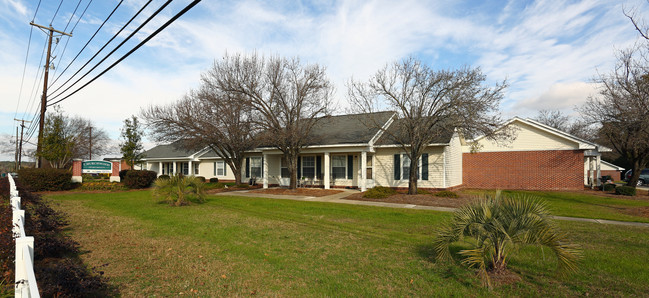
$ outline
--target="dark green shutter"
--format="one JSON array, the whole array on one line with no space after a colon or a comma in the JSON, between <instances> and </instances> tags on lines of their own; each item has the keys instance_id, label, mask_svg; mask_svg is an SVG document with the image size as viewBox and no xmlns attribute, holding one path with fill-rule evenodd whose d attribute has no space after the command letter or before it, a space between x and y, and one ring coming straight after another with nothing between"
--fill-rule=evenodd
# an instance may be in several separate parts
<instances>
[{"instance_id":1,"label":"dark green shutter","mask_svg":"<svg viewBox=\"0 0 649 298\"><path fill-rule=\"evenodd\" d=\"M224 168L223 175L226 176L227 174L227 169L228 165L224 160L223 164L224 162Z\"/></svg>"},{"instance_id":2,"label":"dark green shutter","mask_svg":"<svg viewBox=\"0 0 649 298\"><path fill-rule=\"evenodd\" d=\"M401 178L401 169L400 154L394 154L394 180L400 180Z\"/></svg>"},{"instance_id":3,"label":"dark green shutter","mask_svg":"<svg viewBox=\"0 0 649 298\"><path fill-rule=\"evenodd\" d=\"M421 157L422 159L422 180L428 180L428 155L427 153L423 153Z\"/></svg>"},{"instance_id":4,"label":"dark green shutter","mask_svg":"<svg viewBox=\"0 0 649 298\"><path fill-rule=\"evenodd\" d=\"M353 155L348 155L347 158L347 179L353 179Z\"/></svg>"},{"instance_id":5,"label":"dark green shutter","mask_svg":"<svg viewBox=\"0 0 649 298\"><path fill-rule=\"evenodd\" d=\"M217 176L217 162L214 162L214 174L212 175Z\"/></svg>"},{"instance_id":6,"label":"dark green shutter","mask_svg":"<svg viewBox=\"0 0 649 298\"><path fill-rule=\"evenodd\" d=\"M264 158L262 155L261 160L261 176L263 179L264 173Z\"/></svg>"},{"instance_id":7,"label":"dark green shutter","mask_svg":"<svg viewBox=\"0 0 649 298\"><path fill-rule=\"evenodd\" d=\"M250 159L249 157L245 159L245 176L246 178L250 178L250 173L249 168L250 170Z\"/></svg>"},{"instance_id":8,"label":"dark green shutter","mask_svg":"<svg viewBox=\"0 0 649 298\"><path fill-rule=\"evenodd\" d=\"M322 159L321 161L321 156L316 156L316 175L315 175L317 179L321 179L322 176L321 171L321 165Z\"/></svg>"}]
</instances>

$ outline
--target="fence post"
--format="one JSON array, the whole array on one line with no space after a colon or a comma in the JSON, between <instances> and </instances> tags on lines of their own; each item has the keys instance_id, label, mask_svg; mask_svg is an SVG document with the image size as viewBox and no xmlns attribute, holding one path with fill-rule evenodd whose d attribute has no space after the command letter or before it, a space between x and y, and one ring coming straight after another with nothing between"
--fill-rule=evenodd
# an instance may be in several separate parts
<instances>
[{"instance_id":1,"label":"fence post","mask_svg":"<svg viewBox=\"0 0 649 298\"><path fill-rule=\"evenodd\" d=\"M25 211L23 210L13 210L13 223L12 230L14 237L15 238L24 237L24 227Z\"/></svg>"},{"instance_id":2,"label":"fence post","mask_svg":"<svg viewBox=\"0 0 649 298\"><path fill-rule=\"evenodd\" d=\"M27 237L16 238L15 263L16 264L15 271L15 290L16 294L20 293L24 293L29 289L27 272L25 264L25 259L30 257L30 263L33 264L33 259L34 237L31 236ZM29 255L24 255L25 250L24 247L27 246L28 248Z\"/></svg>"},{"instance_id":3,"label":"fence post","mask_svg":"<svg viewBox=\"0 0 649 298\"><path fill-rule=\"evenodd\" d=\"M10 200L11 208L12 206L13 210L17 210L21 209L21 198L19 197L12 197Z\"/></svg>"}]
</instances>

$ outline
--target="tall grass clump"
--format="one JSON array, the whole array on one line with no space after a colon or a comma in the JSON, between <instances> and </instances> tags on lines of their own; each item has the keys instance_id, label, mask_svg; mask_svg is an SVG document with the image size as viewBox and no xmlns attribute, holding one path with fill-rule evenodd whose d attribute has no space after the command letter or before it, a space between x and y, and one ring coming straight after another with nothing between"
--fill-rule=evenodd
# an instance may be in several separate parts
<instances>
[{"instance_id":1,"label":"tall grass clump","mask_svg":"<svg viewBox=\"0 0 649 298\"><path fill-rule=\"evenodd\" d=\"M174 175L167 179L157 179L154 184L153 197L158 200L167 202L172 206L180 206L187 205L191 202L201 203L205 202L205 184L200 180L193 176Z\"/></svg>"}]
</instances>

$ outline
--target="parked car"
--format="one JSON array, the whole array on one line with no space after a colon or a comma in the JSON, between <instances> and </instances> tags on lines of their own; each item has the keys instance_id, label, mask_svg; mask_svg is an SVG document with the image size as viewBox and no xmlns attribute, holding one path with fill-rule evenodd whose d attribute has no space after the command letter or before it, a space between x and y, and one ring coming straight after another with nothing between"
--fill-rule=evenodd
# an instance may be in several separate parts
<instances>
[{"instance_id":1,"label":"parked car","mask_svg":"<svg viewBox=\"0 0 649 298\"><path fill-rule=\"evenodd\" d=\"M649 184L649 168L646 168L641 171L639 179L637 183L637 186L641 186L647 184ZM632 170L628 170L625 174L625 181L627 181L631 178L632 174Z\"/></svg>"}]
</instances>

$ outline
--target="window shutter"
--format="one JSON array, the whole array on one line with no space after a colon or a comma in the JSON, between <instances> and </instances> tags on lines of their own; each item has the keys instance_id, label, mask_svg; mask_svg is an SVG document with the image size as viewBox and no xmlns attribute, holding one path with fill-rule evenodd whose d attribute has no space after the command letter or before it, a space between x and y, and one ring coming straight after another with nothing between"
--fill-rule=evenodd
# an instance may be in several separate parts
<instances>
[{"instance_id":1,"label":"window shutter","mask_svg":"<svg viewBox=\"0 0 649 298\"><path fill-rule=\"evenodd\" d=\"M427 153L423 153L421 157L422 161L422 180L428 180L428 155Z\"/></svg>"},{"instance_id":2,"label":"window shutter","mask_svg":"<svg viewBox=\"0 0 649 298\"><path fill-rule=\"evenodd\" d=\"M347 179L353 179L353 155L348 155L347 158Z\"/></svg>"},{"instance_id":3,"label":"window shutter","mask_svg":"<svg viewBox=\"0 0 649 298\"><path fill-rule=\"evenodd\" d=\"M250 177L250 159L248 156L245 160L245 177L248 178Z\"/></svg>"},{"instance_id":4,"label":"window shutter","mask_svg":"<svg viewBox=\"0 0 649 298\"><path fill-rule=\"evenodd\" d=\"M321 156L316 156L316 169L315 167L316 173L316 177L317 179L321 179L322 176L321 171Z\"/></svg>"},{"instance_id":5,"label":"window shutter","mask_svg":"<svg viewBox=\"0 0 649 298\"><path fill-rule=\"evenodd\" d=\"M214 164L214 174L212 175L216 176L217 174L217 162L212 163Z\"/></svg>"},{"instance_id":6,"label":"window shutter","mask_svg":"<svg viewBox=\"0 0 649 298\"><path fill-rule=\"evenodd\" d=\"M224 164L223 175L226 176L227 174L227 169L228 165L224 160Z\"/></svg>"},{"instance_id":7,"label":"window shutter","mask_svg":"<svg viewBox=\"0 0 649 298\"><path fill-rule=\"evenodd\" d=\"M400 154L394 154L394 180L400 180L401 178L401 167Z\"/></svg>"},{"instance_id":8,"label":"window shutter","mask_svg":"<svg viewBox=\"0 0 649 298\"><path fill-rule=\"evenodd\" d=\"M261 161L261 176L263 179L264 173L264 157L262 154Z\"/></svg>"},{"instance_id":9,"label":"window shutter","mask_svg":"<svg viewBox=\"0 0 649 298\"><path fill-rule=\"evenodd\" d=\"M298 180L301 179L301 157L298 156L297 167L297 178Z\"/></svg>"}]
</instances>

